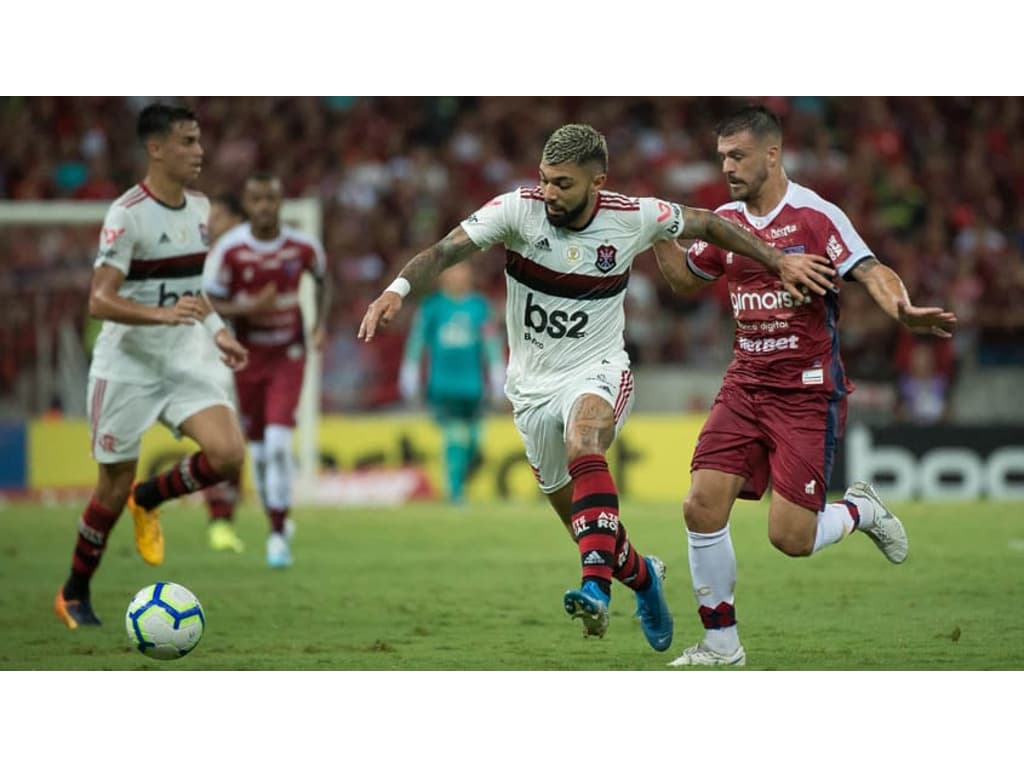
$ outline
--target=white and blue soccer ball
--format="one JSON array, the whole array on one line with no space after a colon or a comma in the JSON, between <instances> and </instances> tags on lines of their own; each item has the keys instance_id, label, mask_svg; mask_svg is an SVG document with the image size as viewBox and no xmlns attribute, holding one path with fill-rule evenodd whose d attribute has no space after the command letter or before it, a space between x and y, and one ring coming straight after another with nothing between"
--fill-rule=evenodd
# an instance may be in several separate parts
<instances>
[{"instance_id":1,"label":"white and blue soccer ball","mask_svg":"<svg viewBox=\"0 0 1024 768\"><path fill-rule=\"evenodd\" d=\"M179 584L168 582L158 582L140 590L129 604L126 615L126 627L128 636L133 646L147 656L162 660L180 658L194 649L202 637L205 627L205 616L200 603L193 593Z\"/></svg>"}]
</instances>

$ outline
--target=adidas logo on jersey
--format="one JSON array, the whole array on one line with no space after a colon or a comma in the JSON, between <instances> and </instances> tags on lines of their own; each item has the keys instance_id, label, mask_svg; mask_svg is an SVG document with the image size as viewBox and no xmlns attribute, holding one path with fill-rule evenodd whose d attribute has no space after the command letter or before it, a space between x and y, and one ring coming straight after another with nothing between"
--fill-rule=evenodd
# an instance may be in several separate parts
<instances>
[{"instance_id":1,"label":"adidas logo on jersey","mask_svg":"<svg viewBox=\"0 0 1024 768\"><path fill-rule=\"evenodd\" d=\"M549 241L546 237L543 237L534 244L534 248L538 250L550 251L551 249Z\"/></svg>"},{"instance_id":2,"label":"adidas logo on jersey","mask_svg":"<svg viewBox=\"0 0 1024 768\"><path fill-rule=\"evenodd\" d=\"M163 233L158 241L161 245L166 243L170 243L171 241L170 237L165 233Z\"/></svg>"}]
</instances>

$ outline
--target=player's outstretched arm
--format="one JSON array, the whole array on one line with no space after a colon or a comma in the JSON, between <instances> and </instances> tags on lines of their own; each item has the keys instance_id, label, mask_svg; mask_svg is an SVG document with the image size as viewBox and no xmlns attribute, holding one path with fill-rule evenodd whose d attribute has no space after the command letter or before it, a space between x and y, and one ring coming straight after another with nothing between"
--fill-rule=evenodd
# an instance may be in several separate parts
<instances>
[{"instance_id":1,"label":"player's outstretched arm","mask_svg":"<svg viewBox=\"0 0 1024 768\"><path fill-rule=\"evenodd\" d=\"M662 240L654 243L653 247L659 269L674 292L685 295L694 293L707 286L710 282L700 278L686 264L687 252L676 240Z\"/></svg>"},{"instance_id":2,"label":"player's outstretched arm","mask_svg":"<svg viewBox=\"0 0 1024 768\"><path fill-rule=\"evenodd\" d=\"M468 257L479 249L460 225L455 227L445 238L415 256L404 266L395 282L370 304L359 327L357 338L370 342L375 335L377 328L387 326L401 309L404 296L414 292L422 292L431 285L438 274L448 267Z\"/></svg>"},{"instance_id":3,"label":"player's outstretched arm","mask_svg":"<svg viewBox=\"0 0 1024 768\"><path fill-rule=\"evenodd\" d=\"M708 210L684 207L684 229L678 236L679 240L697 238L702 239L725 250L744 255L757 261L779 276L785 289L796 299L803 302L807 289L822 296L833 287L832 282L835 272L830 260L825 256L809 254L787 254L761 240L742 228Z\"/></svg>"},{"instance_id":4,"label":"player's outstretched arm","mask_svg":"<svg viewBox=\"0 0 1024 768\"><path fill-rule=\"evenodd\" d=\"M914 333L929 334L944 338L950 338L957 323L956 315L939 307L916 307L911 302L901 278L894 270L881 264L877 259L871 257L861 261L851 271L856 280L862 284L882 310L893 319L899 321Z\"/></svg>"},{"instance_id":5,"label":"player's outstretched arm","mask_svg":"<svg viewBox=\"0 0 1024 768\"><path fill-rule=\"evenodd\" d=\"M126 276L117 268L107 265L101 265L94 271L90 288L88 306L90 315L96 318L130 325L189 324L202 321L206 317L207 307L200 297L184 296L172 307L155 307L143 304L121 296L118 292Z\"/></svg>"}]
</instances>

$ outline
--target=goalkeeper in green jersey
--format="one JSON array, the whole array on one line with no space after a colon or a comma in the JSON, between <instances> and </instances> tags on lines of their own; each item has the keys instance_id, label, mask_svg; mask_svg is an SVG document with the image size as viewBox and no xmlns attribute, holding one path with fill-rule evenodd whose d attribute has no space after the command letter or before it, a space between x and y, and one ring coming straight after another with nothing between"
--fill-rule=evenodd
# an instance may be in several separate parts
<instances>
[{"instance_id":1,"label":"goalkeeper in green jersey","mask_svg":"<svg viewBox=\"0 0 1024 768\"><path fill-rule=\"evenodd\" d=\"M439 290L426 298L416 315L405 346L399 382L402 395L408 400L418 399L422 389L421 360L425 352L427 359L425 399L443 435L448 497L454 504L464 501L466 480L479 459L480 422L490 397L496 401L502 397L505 361L499 333L486 298L473 290L471 268L468 262L459 262L441 273L438 279Z\"/></svg>"}]
</instances>

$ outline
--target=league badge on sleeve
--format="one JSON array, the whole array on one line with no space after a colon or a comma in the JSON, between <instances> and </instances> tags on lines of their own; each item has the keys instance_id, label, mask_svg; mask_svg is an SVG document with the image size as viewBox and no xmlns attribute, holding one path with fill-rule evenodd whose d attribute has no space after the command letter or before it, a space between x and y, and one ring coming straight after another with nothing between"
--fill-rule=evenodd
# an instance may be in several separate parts
<instances>
[{"instance_id":1,"label":"league badge on sleeve","mask_svg":"<svg viewBox=\"0 0 1024 768\"><path fill-rule=\"evenodd\" d=\"M124 226L119 228L103 228L101 234L104 245L109 246L113 245L115 242L125 231Z\"/></svg>"}]
</instances>

